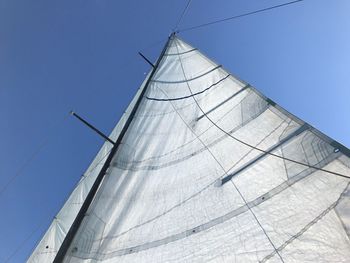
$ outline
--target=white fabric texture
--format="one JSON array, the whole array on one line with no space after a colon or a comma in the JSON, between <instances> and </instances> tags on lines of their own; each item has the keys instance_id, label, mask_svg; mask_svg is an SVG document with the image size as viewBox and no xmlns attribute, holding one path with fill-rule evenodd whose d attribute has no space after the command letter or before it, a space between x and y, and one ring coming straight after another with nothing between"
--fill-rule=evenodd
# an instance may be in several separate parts
<instances>
[{"instance_id":1,"label":"white fabric texture","mask_svg":"<svg viewBox=\"0 0 350 263\"><path fill-rule=\"evenodd\" d=\"M112 148L112 144L108 142L105 142L71 194L61 209L56 216L43 237L27 261L30 263L52 262L54 260L55 256L80 209L88 193L108 156L109 153ZM109 136L114 141L117 139L142 89L145 83L144 81L134 98L122 116L120 120Z\"/></svg>"},{"instance_id":2,"label":"white fabric texture","mask_svg":"<svg viewBox=\"0 0 350 263\"><path fill-rule=\"evenodd\" d=\"M72 243L64 262L220 262L350 262L349 220L350 196L349 180L335 175L268 155L239 142L235 138L266 151L317 167L344 174L350 175L350 159L333 145L333 141L270 101L254 88L239 80L195 49L177 37L172 37L157 70L149 84L146 93L94 199ZM57 250L78 211L69 204L79 196L80 203L97 175L93 174L85 187L78 186L59 214L61 220L55 220L34 253L30 262L51 262L55 253L39 257L47 245ZM220 180L232 174L233 178L220 186ZM68 218L67 225L59 221Z\"/></svg>"}]
</instances>

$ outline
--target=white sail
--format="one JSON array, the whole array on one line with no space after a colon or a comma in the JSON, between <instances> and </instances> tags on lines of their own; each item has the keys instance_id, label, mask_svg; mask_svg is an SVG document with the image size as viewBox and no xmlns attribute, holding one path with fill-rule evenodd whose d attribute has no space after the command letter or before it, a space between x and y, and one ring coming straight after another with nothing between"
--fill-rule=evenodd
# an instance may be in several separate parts
<instances>
[{"instance_id":1,"label":"white sail","mask_svg":"<svg viewBox=\"0 0 350 263\"><path fill-rule=\"evenodd\" d=\"M161 61L147 88L146 93L113 159L105 177L68 250L64 262L259 262L349 262L350 258L350 196L349 179L317 169L305 165L350 175L349 151L312 127L284 110L250 86L236 78L192 47L176 37L172 37ZM65 233L57 233L56 229L39 243L40 251L59 238L61 243ZM51 262L40 259L32 262ZM284 157L278 158L268 153ZM67 205L65 213L70 213Z\"/></svg>"},{"instance_id":2,"label":"white sail","mask_svg":"<svg viewBox=\"0 0 350 263\"><path fill-rule=\"evenodd\" d=\"M92 162L63 206L54 219L43 237L29 258L27 262L34 263L45 262L45 263L53 261L66 235L70 228L95 180L107 158L112 148L112 144L106 141ZM137 100L145 82L144 81L134 98L122 116L120 120L109 136L114 141L117 139L136 101Z\"/></svg>"}]
</instances>

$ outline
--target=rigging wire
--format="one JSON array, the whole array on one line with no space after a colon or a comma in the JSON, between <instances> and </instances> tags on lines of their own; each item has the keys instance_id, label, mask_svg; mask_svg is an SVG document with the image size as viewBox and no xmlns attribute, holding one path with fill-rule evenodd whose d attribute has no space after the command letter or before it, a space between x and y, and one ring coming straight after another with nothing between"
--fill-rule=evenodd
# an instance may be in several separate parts
<instances>
[{"instance_id":1,"label":"rigging wire","mask_svg":"<svg viewBox=\"0 0 350 263\"><path fill-rule=\"evenodd\" d=\"M96 164L85 172L82 177L73 187L69 192L68 190L68 196L67 196L59 207L62 208L63 206L68 200L71 194L74 190L76 188L84 181L88 174L95 170L98 165L104 160L106 156L110 153L111 149L106 152ZM42 221L42 222L38 224L36 228L31 232L29 234L26 238L21 241L13 251L5 260L4 262L7 262L13 258L33 236L33 235L41 229L44 225L44 221ZM40 240L35 244L35 245L31 251L33 251L38 244L39 244ZM55 216L56 215L60 212L55 212ZM44 233L48 230L44 229ZM42 234L39 236L43 236L45 234ZM52 224L52 220L50 224L51 225ZM55 221L56 217L54 217Z\"/></svg>"},{"instance_id":2,"label":"rigging wire","mask_svg":"<svg viewBox=\"0 0 350 263\"><path fill-rule=\"evenodd\" d=\"M17 170L7 181L2 187L0 190L0 197L8 188L15 180L17 178L21 175L24 171L33 161L39 154L47 145L49 141L49 136L50 138L51 134L46 134L46 135L41 141L34 151L32 153ZM56 128L60 125L65 121L66 121L69 115L67 114L66 116L52 125L51 129Z\"/></svg>"},{"instance_id":3,"label":"rigging wire","mask_svg":"<svg viewBox=\"0 0 350 263\"><path fill-rule=\"evenodd\" d=\"M0 188L0 198L2 195L15 180L17 178L22 175L22 174L25 170L34 160L39 154L47 145L49 142L49 138L52 134L47 134L41 141L32 153L17 170L14 175L9 178L5 184L1 187ZM168 37L163 37L163 38L158 40L158 41L153 42L145 47L141 49L142 50L140 51L149 49L165 41ZM65 122L70 115L71 114L67 114L60 120L59 120L50 127L51 130L58 127L59 126L64 122Z\"/></svg>"},{"instance_id":4,"label":"rigging wire","mask_svg":"<svg viewBox=\"0 0 350 263\"><path fill-rule=\"evenodd\" d=\"M178 27L186 13L192 0L188 0L188 1L179 18L173 30L174 33L178 28Z\"/></svg>"},{"instance_id":5,"label":"rigging wire","mask_svg":"<svg viewBox=\"0 0 350 263\"><path fill-rule=\"evenodd\" d=\"M190 4L192 0L189 0L174 28L174 31L178 32L183 32L188 31L207 26L247 16L274 9L293 4L304 1L302 0L297 0L274 6L234 16L202 24L199 25L181 29L177 31L178 27L186 13ZM338 173L327 170L313 166L294 160L265 151L259 148L249 144L235 137L228 133L219 126L207 116L207 115L198 104L197 104L200 109L203 113L206 118L215 126L230 137L243 144L254 149L278 158L286 160L292 162L318 170L329 173L349 179L350 177L343 174ZM8 182L0 191L0 196L6 189L23 171L45 146L48 142L43 140L43 141L38 148L26 162L22 165L18 171ZM12 257L16 255L28 240L40 229L41 225L40 225L30 233L26 239L24 239L11 255L6 258L5 262L8 262ZM152 47L165 40L163 39L158 41L143 49L144 50ZM104 159L102 158L95 167L90 170L92 170ZM191 94L193 92L190 90Z\"/></svg>"},{"instance_id":6,"label":"rigging wire","mask_svg":"<svg viewBox=\"0 0 350 263\"><path fill-rule=\"evenodd\" d=\"M21 176L27 167L33 162L35 158L45 147L49 143L49 139L50 135L47 135L41 142L34 152L30 155L28 159L19 167L17 171L5 184L0 190L0 197L8 188L15 180L17 177ZM39 224L16 248L4 261L7 262L16 255L31 238L42 226L44 224ZM79 181L69 193L68 198L65 199L64 203L66 202L72 192L80 183L85 178L86 178L85 174L87 174L91 172L103 161L105 157L109 154L110 150L92 167L83 174L83 179ZM150 44L140 50L146 50L152 48L167 39L168 37L164 38L164 37ZM51 128L56 128L62 123L67 120L70 114L66 114L63 119L56 122Z\"/></svg>"},{"instance_id":7,"label":"rigging wire","mask_svg":"<svg viewBox=\"0 0 350 263\"><path fill-rule=\"evenodd\" d=\"M296 1L292 1L277 5L249 12L238 15L233 16L217 20L201 24L185 28L181 29L178 30L177 33L188 31L204 27L219 23L225 22L231 20L247 16L252 15L259 13L286 6L298 3L303 1L305 0L294 0Z\"/></svg>"},{"instance_id":8,"label":"rigging wire","mask_svg":"<svg viewBox=\"0 0 350 263\"><path fill-rule=\"evenodd\" d=\"M345 178L350 179L350 176L328 170L311 165L279 155L273 153L254 146L239 139L233 136L227 132L219 126L211 119L208 116L202 109L197 102L198 107L202 112L205 117L216 127L224 133L235 140L251 148L259 151L266 154L288 161L310 168L329 173L338 176ZM288 2L282 4L276 5L269 7L233 16L198 25L178 30L177 33L193 30L199 28L204 27L223 22L259 13L268 11L279 8L298 3L299 3L305 0L296 0ZM183 13L187 10L189 3L188 4ZM190 90L191 95L193 96L191 89ZM183 14L181 17L182 18Z\"/></svg>"},{"instance_id":9,"label":"rigging wire","mask_svg":"<svg viewBox=\"0 0 350 263\"><path fill-rule=\"evenodd\" d=\"M27 237L23 240L22 241L15 249L10 255L5 258L4 263L9 262L23 247L32 237L42 226L42 224L39 224Z\"/></svg>"}]
</instances>

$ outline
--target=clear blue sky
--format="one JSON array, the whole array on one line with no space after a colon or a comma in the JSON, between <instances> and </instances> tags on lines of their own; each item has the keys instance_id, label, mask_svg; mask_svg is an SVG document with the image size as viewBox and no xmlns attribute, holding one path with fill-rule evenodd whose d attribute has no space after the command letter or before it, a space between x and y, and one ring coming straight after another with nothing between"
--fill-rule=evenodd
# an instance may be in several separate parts
<instances>
[{"instance_id":1,"label":"clear blue sky","mask_svg":"<svg viewBox=\"0 0 350 263\"><path fill-rule=\"evenodd\" d=\"M0 0L0 161L0 190L47 137L45 145L0 196L0 262L4 261L34 229L39 228L9 262L23 262L27 257L102 144L101 139L72 117L62 120L72 108L107 134L111 131L150 68L136 53L140 50L154 62L162 47L162 43L148 47L159 40L165 40L183 10L187 0L116 1L112 0L62 0L58 1L36 0ZM234 74L254 86L288 110L346 146L350 147L350 0L306 0L295 5L180 34L182 38L201 50ZM193 0L180 28L286 2L281 0L219 0L213 1Z\"/></svg>"}]
</instances>

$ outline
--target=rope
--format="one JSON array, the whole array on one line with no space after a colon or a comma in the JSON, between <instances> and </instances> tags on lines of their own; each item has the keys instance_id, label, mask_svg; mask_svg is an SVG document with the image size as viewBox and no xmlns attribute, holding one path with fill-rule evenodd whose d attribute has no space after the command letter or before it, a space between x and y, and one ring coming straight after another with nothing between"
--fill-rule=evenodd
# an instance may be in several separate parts
<instances>
[{"instance_id":1,"label":"rope","mask_svg":"<svg viewBox=\"0 0 350 263\"><path fill-rule=\"evenodd\" d=\"M36 227L38 228L36 228L21 242L16 248L4 261L4 263L9 262L23 247L32 237L41 227L41 224Z\"/></svg>"},{"instance_id":2,"label":"rope","mask_svg":"<svg viewBox=\"0 0 350 263\"><path fill-rule=\"evenodd\" d=\"M43 221L24 239L22 241L14 250L5 260L4 262L7 262L11 260L23 247L33 236L39 230L44 226L44 221ZM79 178L79 180L73 187L69 193L68 197L66 197L60 206L61 207L66 203L69 197L74 190L76 188L84 181L88 174L95 170L97 166L101 163L110 152L112 150L108 150L106 154L104 154L98 162L92 167L85 172L81 180ZM32 250L31 248L31 252L33 252L35 248L38 244L40 241L40 239ZM57 212L54 214L56 215L59 213ZM46 228L44 231L47 232ZM41 239L42 237L44 235L41 235ZM46 219L45 222L46 224Z\"/></svg>"},{"instance_id":3,"label":"rope","mask_svg":"<svg viewBox=\"0 0 350 263\"><path fill-rule=\"evenodd\" d=\"M301 2L304 0L294 0L296 1L291 1L286 3L273 6L257 10L245 13L238 15L233 16L222 19L217 20L190 27L181 29L177 31L177 33L182 32L188 31L204 27L219 23L224 22L235 19L247 16L252 15L263 12L278 8L283 7L289 5L295 4L299 2Z\"/></svg>"},{"instance_id":4,"label":"rope","mask_svg":"<svg viewBox=\"0 0 350 263\"><path fill-rule=\"evenodd\" d=\"M184 9L175 26L173 30L174 33L177 29L182 20L186 13L186 11L187 11L190 4L192 0L188 0L187 4Z\"/></svg>"},{"instance_id":5,"label":"rope","mask_svg":"<svg viewBox=\"0 0 350 263\"><path fill-rule=\"evenodd\" d=\"M28 167L39 153L43 150L48 143L49 141L50 134L47 134L42 140L31 155L29 157L17 170L13 176L11 176L1 189L0 192L0 196L2 195L15 180L17 178L22 174L26 167ZM66 115L62 120L58 120L51 128L51 129L56 128L60 125L67 119L69 115Z\"/></svg>"},{"instance_id":6,"label":"rope","mask_svg":"<svg viewBox=\"0 0 350 263\"><path fill-rule=\"evenodd\" d=\"M31 155L24 163L23 165L18 168L16 173L7 181L0 191L0 197L15 180L17 178L22 175L26 167L28 167L39 153L43 150L48 143L49 135L47 135L41 142L34 152ZM17 254L23 247L25 243L29 241L32 236L41 228L43 224L39 224L16 248L6 259L5 262L7 262ZM66 202L70 195L73 190L85 179L87 174L91 172L103 161L105 157L109 154L110 150L96 163L97 164L84 173L84 178L78 182L70 192L69 196L65 199L64 203ZM155 42L154 42L142 49L143 50L149 49L160 43L164 41L164 38ZM57 127L57 126L65 121L70 115L68 113L62 120L57 122L53 127Z\"/></svg>"},{"instance_id":7,"label":"rope","mask_svg":"<svg viewBox=\"0 0 350 263\"><path fill-rule=\"evenodd\" d=\"M157 98L145 96L146 99L156 101L174 101L186 99L194 96L197 95L201 94L207 91L215 86L219 84L225 80L232 75L229 74L227 75L221 79L214 83L208 87L200 91L195 93L192 95L185 96L172 98ZM188 82L187 80L186 82Z\"/></svg>"}]
</instances>

